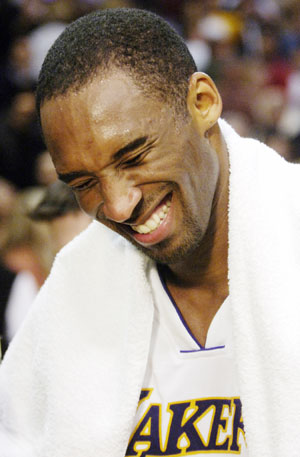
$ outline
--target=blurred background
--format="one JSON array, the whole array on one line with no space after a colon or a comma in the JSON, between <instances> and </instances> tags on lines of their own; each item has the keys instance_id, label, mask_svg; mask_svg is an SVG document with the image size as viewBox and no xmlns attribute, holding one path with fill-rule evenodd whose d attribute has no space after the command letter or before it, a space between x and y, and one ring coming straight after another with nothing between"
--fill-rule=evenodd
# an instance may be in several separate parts
<instances>
[{"instance_id":1,"label":"blurred background","mask_svg":"<svg viewBox=\"0 0 300 457\"><path fill-rule=\"evenodd\" d=\"M77 219L79 209L68 189L57 187L55 171L42 139L36 118L34 93L40 67L48 49L68 23L85 14L98 9L121 7L135 7L150 10L164 17L185 40L196 62L198 69L207 73L214 79L223 99L223 116L243 136L255 137L268 144L288 161L296 162L300 161L300 0L1 0L0 5L0 335L3 335L4 349L12 338L31 304L35 295L47 277L57 250L89 223L88 219Z\"/></svg>"}]
</instances>

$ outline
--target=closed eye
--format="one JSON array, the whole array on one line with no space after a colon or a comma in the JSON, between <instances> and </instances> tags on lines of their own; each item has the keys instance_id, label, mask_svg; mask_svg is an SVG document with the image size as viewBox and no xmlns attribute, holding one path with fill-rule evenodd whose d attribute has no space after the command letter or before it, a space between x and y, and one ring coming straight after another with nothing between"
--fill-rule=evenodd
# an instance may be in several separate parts
<instances>
[{"instance_id":1,"label":"closed eye","mask_svg":"<svg viewBox=\"0 0 300 457\"><path fill-rule=\"evenodd\" d=\"M70 184L69 184L73 191L81 191L86 190L90 188L95 184L95 180L93 179L89 179L89 180L78 182L80 183Z\"/></svg>"},{"instance_id":2,"label":"closed eye","mask_svg":"<svg viewBox=\"0 0 300 457\"><path fill-rule=\"evenodd\" d=\"M129 158L124 160L119 164L124 168L134 167L141 164L147 155L151 150L156 140L154 139L144 147L140 152L136 152L136 154L128 157Z\"/></svg>"},{"instance_id":3,"label":"closed eye","mask_svg":"<svg viewBox=\"0 0 300 457\"><path fill-rule=\"evenodd\" d=\"M141 164L149 152L151 151L154 141L152 141L144 150L130 158L130 157L126 160L125 160L120 164L125 168L127 168L137 166Z\"/></svg>"},{"instance_id":4,"label":"closed eye","mask_svg":"<svg viewBox=\"0 0 300 457\"><path fill-rule=\"evenodd\" d=\"M142 161L144 154L145 153L140 153L133 157L128 159L123 162L122 161L122 166L125 168L129 167L136 166Z\"/></svg>"}]
</instances>

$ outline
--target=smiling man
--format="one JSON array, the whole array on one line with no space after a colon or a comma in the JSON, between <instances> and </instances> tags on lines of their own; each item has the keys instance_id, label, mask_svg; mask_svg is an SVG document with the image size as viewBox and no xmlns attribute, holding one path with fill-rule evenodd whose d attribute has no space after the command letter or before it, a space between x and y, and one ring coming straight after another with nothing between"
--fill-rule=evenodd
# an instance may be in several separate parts
<instances>
[{"instance_id":1,"label":"smiling man","mask_svg":"<svg viewBox=\"0 0 300 457\"><path fill-rule=\"evenodd\" d=\"M299 167L286 162L273 151L255 140L242 139L221 118L222 102L215 84L206 74L197 71L185 44L170 26L154 14L134 9L112 9L85 16L69 26L51 48L41 70L37 91L37 106L45 139L59 177L73 189L82 209L95 219L94 223L59 254L49 278L39 295L30 315L9 350L0 370L0 440L5 456L59 457L231 455L277 457L296 456L300 447L299 428L300 293L297 283L300 272L299 244L300 210L293 198L299 191Z\"/></svg>"}]
</instances>

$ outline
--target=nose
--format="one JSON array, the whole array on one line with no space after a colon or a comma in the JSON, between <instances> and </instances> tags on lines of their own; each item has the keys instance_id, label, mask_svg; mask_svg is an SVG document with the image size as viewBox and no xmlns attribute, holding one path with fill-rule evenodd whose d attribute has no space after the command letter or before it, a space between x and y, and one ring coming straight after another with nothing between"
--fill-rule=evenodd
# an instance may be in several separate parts
<instances>
[{"instance_id":1,"label":"nose","mask_svg":"<svg viewBox=\"0 0 300 457\"><path fill-rule=\"evenodd\" d=\"M142 192L139 188L132 185L117 178L107 178L101 187L103 201L102 210L106 218L119 223L124 222L131 217L132 213L142 197Z\"/></svg>"}]
</instances>

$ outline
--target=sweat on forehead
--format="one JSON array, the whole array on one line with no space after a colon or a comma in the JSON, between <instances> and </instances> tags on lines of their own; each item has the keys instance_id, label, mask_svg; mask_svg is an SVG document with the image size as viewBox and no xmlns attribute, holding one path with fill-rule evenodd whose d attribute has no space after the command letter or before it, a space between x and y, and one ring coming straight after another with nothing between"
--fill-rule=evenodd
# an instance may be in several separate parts
<instances>
[{"instance_id":1,"label":"sweat on forehead","mask_svg":"<svg viewBox=\"0 0 300 457\"><path fill-rule=\"evenodd\" d=\"M146 95L150 95L166 101L175 100L173 105L178 105L178 111L185 107L189 78L196 70L195 64L182 38L162 18L145 10L117 8L98 11L80 18L68 26L56 41L47 54L40 73L36 92L38 113L43 101L82 87L97 75L116 67L125 70L143 90Z\"/></svg>"}]
</instances>

